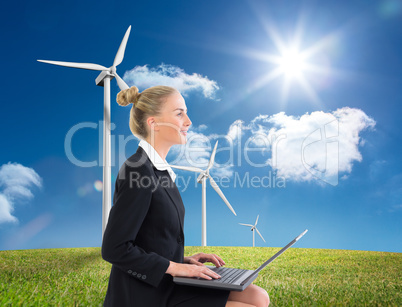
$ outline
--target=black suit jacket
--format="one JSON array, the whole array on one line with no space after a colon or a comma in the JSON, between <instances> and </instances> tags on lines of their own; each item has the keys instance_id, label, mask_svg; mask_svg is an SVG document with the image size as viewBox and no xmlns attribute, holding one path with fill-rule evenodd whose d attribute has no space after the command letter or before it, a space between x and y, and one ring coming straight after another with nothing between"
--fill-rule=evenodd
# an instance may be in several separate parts
<instances>
[{"instance_id":1,"label":"black suit jacket","mask_svg":"<svg viewBox=\"0 0 402 307\"><path fill-rule=\"evenodd\" d=\"M102 243L102 257L112 265L104 306L165 306L174 286L171 275L165 273L169 265L169 260L176 262L183 262L184 252L184 239L183 226L185 210L179 191L167 171L160 171L155 168L142 148L138 147L137 152L124 162L119 171L116 181L112 207Z\"/></svg>"}]
</instances>

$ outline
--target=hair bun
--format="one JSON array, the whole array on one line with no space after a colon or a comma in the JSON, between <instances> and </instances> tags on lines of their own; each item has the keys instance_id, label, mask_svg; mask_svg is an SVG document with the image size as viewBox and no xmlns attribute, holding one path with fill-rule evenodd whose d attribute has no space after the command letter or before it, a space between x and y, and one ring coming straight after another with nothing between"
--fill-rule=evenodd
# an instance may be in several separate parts
<instances>
[{"instance_id":1,"label":"hair bun","mask_svg":"<svg viewBox=\"0 0 402 307\"><path fill-rule=\"evenodd\" d=\"M133 86L128 89L123 90L118 93L116 100L118 104L122 106L126 106L132 103L135 105L140 95L138 88L135 86Z\"/></svg>"}]
</instances>

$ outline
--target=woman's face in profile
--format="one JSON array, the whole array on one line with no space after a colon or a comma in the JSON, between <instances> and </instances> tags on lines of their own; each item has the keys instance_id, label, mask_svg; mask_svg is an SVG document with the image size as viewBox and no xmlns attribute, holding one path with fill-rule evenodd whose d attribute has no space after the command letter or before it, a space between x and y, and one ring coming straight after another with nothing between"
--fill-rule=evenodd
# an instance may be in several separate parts
<instances>
[{"instance_id":1,"label":"woman's face in profile","mask_svg":"<svg viewBox=\"0 0 402 307\"><path fill-rule=\"evenodd\" d=\"M158 134L159 138L165 142L173 145L176 144L186 144L187 140L187 131L192 123L187 114L187 108L184 99L180 93L176 92L166 98L162 108L162 113L157 119L159 130Z\"/></svg>"}]
</instances>

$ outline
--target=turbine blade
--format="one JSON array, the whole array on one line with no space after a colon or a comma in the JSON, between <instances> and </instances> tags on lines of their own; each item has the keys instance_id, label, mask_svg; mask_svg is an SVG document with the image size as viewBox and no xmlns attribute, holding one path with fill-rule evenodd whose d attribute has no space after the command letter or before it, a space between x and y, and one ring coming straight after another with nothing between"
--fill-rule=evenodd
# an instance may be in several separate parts
<instances>
[{"instance_id":1,"label":"turbine blade","mask_svg":"<svg viewBox=\"0 0 402 307\"><path fill-rule=\"evenodd\" d=\"M213 166L214 162L215 155L216 153L216 149L218 144L218 140L215 145L212 153L210 159L207 169L207 170L211 168Z\"/></svg>"},{"instance_id":2,"label":"turbine blade","mask_svg":"<svg viewBox=\"0 0 402 307\"><path fill-rule=\"evenodd\" d=\"M255 226L256 226L258 222L259 216L258 214L254 227Z\"/></svg>"},{"instance_id":3,"label":"turbine blade","mask_svg":"<svg viewBox=\"0 0 402 307\"><path fill-rule=\"evenodd\" d=\"M256 227L255 229L264 242L266 242L264 238L263 238L261 234Z\"/></svg>"},{"instance_id":4,"label":"turbine blade","mask_svg":"<svg viewBox=\"0 0 402 307\"><path fill-rule=\"evenodd\" d=\"M122 61L123 60L126 47L126 46L131 29L131 25L130 25L125 34L118 50L115 57L113 64L114 67L118 66Z\"/></svg>"},{"instance_id":5,"label":"turbine blade","mask_svg":"<svg viewBox=\"0 0 402 307\"><path fill-rule=\"evenodd\" d=\"M232 207L226 198L223 193L218 186L211 176L209 176L209 177L211 184L211 185L214 189L224 201L228 207L233 213L233 214L237 216L237 215Z\"/></svg>"},{"instance_id":6,"label":"turbine blade","mask_svg":"<svg viewBox=\"0 0 402 307\"><path fill-rule=\"evenodd\" d=\"M107 71L110 69L101 65L89 63L79 63L69 62L55 61L41 60L37 60L37 61L50 64L68 67L83 69L92 70L103 71Z\"/></svg>"},{"instance_id":7,"label":"turbine blade","mask_svg":"<svg viewBox=\"0 0 402 307\"><path fill-rule=\"evenodd\" d=\"M120 90L124 90L129 88L129 87L121 77L116 73L114 74L118 85L120 89Z\"/></svg>"},{"instance_id":8,"label":"turbine blade","mask_svg":"<svg viewBox=\"0 0 402 307\"><path fill-rule=\"evenodd\" d=\"M184 170L196 172L200 172L204 171L202 169L190 166L183 166L169 165L170 167Z\"/></svg>"},{"instance_id":9,"label":"turbine blade","mask_svg":"<svg viewBox=\"0 0 402 307\"><path fill-rule=\"evenodd\" d=\"M251 227L253 227L253 225L240 223L238 224Z\"/></svg>"}]
</instances>

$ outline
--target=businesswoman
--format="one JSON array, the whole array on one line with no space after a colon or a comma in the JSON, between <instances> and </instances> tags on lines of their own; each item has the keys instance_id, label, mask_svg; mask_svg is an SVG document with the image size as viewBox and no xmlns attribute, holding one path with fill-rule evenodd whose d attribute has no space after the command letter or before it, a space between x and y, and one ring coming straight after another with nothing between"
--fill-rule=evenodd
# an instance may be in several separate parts
<instances>
[{"instance_id":1,"label":"businesswoman","mask_svg":"<svg viewBox=\"0 0 402 307\"><path fill-rule=\"evenodd\" d=\"M260 287L252 285L242 292L235 292L177 285L172 282L174 276L201 277L207 279L220 278L216 273L206 267L203 263L210 262L218 267L226 264L218 255L201 253L188 257L184 257L184 219L185 209L179 192L174 182L176 175L166 162L166 157L171 146L177 144L185 144L187 132L191 124L184 99L176 89L165 86L157 86L146 89L142 93L134 86L117 94L117 102L123 106L133 104L130 113L129 125L133 134L141 139L137 151L122 164L116 180L112 207L102 243L102 257L112 265L104 306L142 306L147 307L182 306L233 306L267 306L269 302L268 294Z\"/></svg>"}]
</instances>

